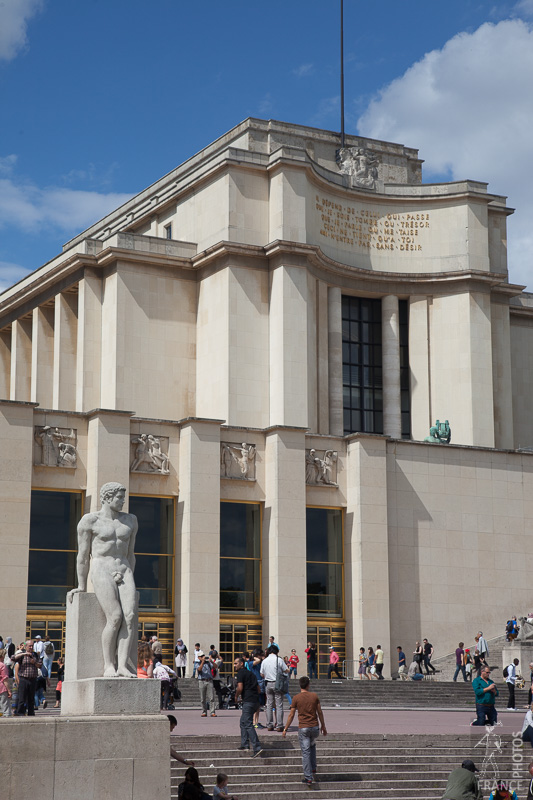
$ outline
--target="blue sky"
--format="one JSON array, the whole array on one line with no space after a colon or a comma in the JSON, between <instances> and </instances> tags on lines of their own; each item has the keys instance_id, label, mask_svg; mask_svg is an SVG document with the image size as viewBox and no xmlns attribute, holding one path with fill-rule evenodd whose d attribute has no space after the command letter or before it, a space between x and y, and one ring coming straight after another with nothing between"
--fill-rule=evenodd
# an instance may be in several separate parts
<instances>
[{"instance_id":1,"label":"blue sky","mask_svg":"<svg viewBox=\"0 0 533 800\"><path fill-rule=\"evenodd\" d=\"M1 0L0 5L0 291L57 254L63 243L250 115L336 130L340 129L338 0L236 0L195 3L175 0ZM383 0L379 2L345 0L345 95L347 132L404 143L421 151L425 181L468 178L489 181L491 191L507 195L517 212L509 223L510 280L533 287L533 187L533 0L489 2L469 0Z\"/></svg>"}]
</instances>

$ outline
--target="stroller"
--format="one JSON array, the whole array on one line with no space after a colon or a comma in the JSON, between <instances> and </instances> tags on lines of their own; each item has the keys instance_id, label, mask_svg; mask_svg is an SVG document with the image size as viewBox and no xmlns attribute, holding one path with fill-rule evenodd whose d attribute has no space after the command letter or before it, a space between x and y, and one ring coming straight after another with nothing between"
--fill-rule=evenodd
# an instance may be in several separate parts
<instances>
[{"instance_id":1,"label":"stroller","mask_svg":"<svg viewBox=\"0 0 533 800\"><path fill-rule=\"evenodd\" d=\"M223 700L222 708L226 709L233 708L239 709L243 706L240 701L236 703L235 699L236 687L236 678L234 677L228 679L226 686L221 686L221 692Z\"/></svg>"}]
</instances>

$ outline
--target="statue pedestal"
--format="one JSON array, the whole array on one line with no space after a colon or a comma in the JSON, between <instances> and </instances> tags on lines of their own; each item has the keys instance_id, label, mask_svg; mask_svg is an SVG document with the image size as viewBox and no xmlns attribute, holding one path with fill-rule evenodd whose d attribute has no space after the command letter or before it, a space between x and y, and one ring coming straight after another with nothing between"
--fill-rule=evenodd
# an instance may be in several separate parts
<instances>
[{"instance_id":1,"label":"statue pedestal","mask_svg":"<svg viewBox=\"0 0 533 800\"><path fill-rule=\"evenodd\" d=\"M158 714L160 709L161 684L159 680L139 679L135 676L130 678L117 677L103 678L104 665L101 641L102 632L105 625L105 616L94 593L76 593L71 603L67 601L66 624L65 675L62 689L61 716L95 716L127 714L131 715ZM135 634L130 651L130 659L136 671L137 661L137 608L134 625Z\"/></svg>"},{"instance_id":2,"label":"statue pedestal","mask_svg":"<svg viewBox=\"0 0 533 800\"><path fill-rule=\"evenodd\" d=\"M105 615L94 593L88 592L74 594L71 603L67 599L66 608L65 676L66 681L70 681L103 676L104 670L104 662L101 641L102 633L106 623ZM135 633L130 650L130 659L136 671L137 661L138 601L138 593L137 593L134 626Z\"/></svg>"},{"instance_id":3,"label":"statue pedestal","mask_svg":"<svg viewBox=\"0 0 533 800\"><path fill-rule=\"evenodd\" d=\"M61 716L71 715L80 716L98 716L126 714L130 715L157 714L160 708L161 684L160 680L129 678L105 678L89 678L63 682L61 702Z\"/></svg>"},{"instance_id":4,"label":"statue pedestal","mask_svg":"<svg viewBox=\"0 0 533 800\"><path fill-rule=\"evenodd\" d=\"M533 660L533 640L527 640L523 642L515 640L506 644L502 651L502 670L510 664L515 658L519 658L519 664L516 671L523 676L528 683L530 670L529 665Z\"/></svg>"}]
</instances>

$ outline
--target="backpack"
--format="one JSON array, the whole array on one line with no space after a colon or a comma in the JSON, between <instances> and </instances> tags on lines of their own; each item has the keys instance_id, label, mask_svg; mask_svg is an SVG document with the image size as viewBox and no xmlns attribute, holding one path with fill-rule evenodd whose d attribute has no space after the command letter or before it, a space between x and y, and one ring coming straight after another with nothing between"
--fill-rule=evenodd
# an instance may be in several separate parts
<instances>
[{"instance_id":1,"label":"backpack","mask_svg":"<svg viewBox=\"0 0 533 800\"><path fill-rule=\"evenodd\" d=\"M276 677L274 689L278 692L287 693L289 689L288 677L286 673L279 669L279 660L277 660L276 665ZM276 658L279 659L278 655Z\"/></svg>"},{"instance_id":2,"label":"backpack","mask_svg":"<svg viewBox=\"0 0 533 800\"><path fill-rule=\"evenodd\" d=\"M54 651L53 644L49 642L45 644L44 651L45 655L49 656L53 655Z\"/></svg>"},{"instance_id":3,"label":"backpack","mask_svg":"<svg viewBox=\"0 0 533 800\"><path fill-rule=\"evenodd\" d=\"M509 674L508 666L507 668L506 666L503 670L502 674L504 678L507 678Z\"/></svg>"}]
</instances>

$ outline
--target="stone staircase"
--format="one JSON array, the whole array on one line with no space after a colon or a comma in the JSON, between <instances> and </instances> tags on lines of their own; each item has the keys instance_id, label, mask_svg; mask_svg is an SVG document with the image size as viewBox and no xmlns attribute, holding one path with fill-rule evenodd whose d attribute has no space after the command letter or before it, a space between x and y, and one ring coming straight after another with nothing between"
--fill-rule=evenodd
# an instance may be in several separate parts
<instances>
[{"instance_id":1,"label":"stone staircase","mask_svg":"<svg viewBox=\"0 0 533 800\"><path fill-rule=\"evenodd\" d=\"M494 671L491 677L496 683L504 681L502 674L502 650L507 644L505 634L491 639L487 640L489 655L488 662L492 670ZM435 677L436 680L445 682L452 681L456 666L455 651L444 656L432 659L433 666L439 671ZM473 657L475 649L475 642L471 643L465 643L465 648L469 648ZM524 677L528 677L530 673L526 664ZM462 681L463 679L460 673L457 681Z\"/></svg>"},{"instance_id":2,"label":"stone staircase","mask_svg":"<svg viewBox=\"0 0 533 800\"><path fill-rule=\"evenodd\" d=\"M173 737L173 746L195 764L206 792L211 795L218 771L228 773L230 792L242 800L304 800L311 796L318 799L344 798L354 800L369 797L375 800L435 800L442 797L449 773L466 758L472 758L481 770L483 765L484 747L475 747L483 734L474 729L473 735L443 735L436 737L417 735L337 734L320 737L317 744L318 782L310 788L302 783L301 755L296 734L289 734L285 740L271 740L265 734L261 739L264 751L257 759L251 759L249 752L238 752L239 738L229 736ZM520 763L521 797L527 792L527 772L531 751L513 750L512 736L501 736L501 751L495 758L500 777L510 779L517 763L517 751L521 754ZM186 767L173 760L171 764L171 798L176 798ZM495 784L495 774L480 777L488 782L482 791L486 798L489 794L488 786Z\"/></svg>"},{"instance_id":3,"label":"stone staircase","mask_svg":"<svg viewBox=\"0 0 533 800\"><path fill-rule=\"evenodd\" d=\"M410 681L373 681L331 680L323 679L312 682L312 690L318 692L323 708L356 708L415 708L474 709L474 694L470 683L466 684L462 680L455 683L426 680L418 682ZM198 685L194 679L181 679L179 685L182 697L176 708L200 708ZM527 689L516 691L517 704L520 708L527 703ZM500 699L498 705L500 709L507 696L500 676L495 676L496 682L500 684ZM289 689L296 694L299 690L298 681L291 681Z\"/></svg>"}]
</instances>

